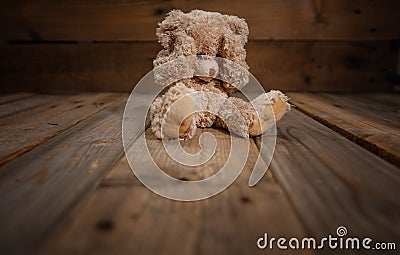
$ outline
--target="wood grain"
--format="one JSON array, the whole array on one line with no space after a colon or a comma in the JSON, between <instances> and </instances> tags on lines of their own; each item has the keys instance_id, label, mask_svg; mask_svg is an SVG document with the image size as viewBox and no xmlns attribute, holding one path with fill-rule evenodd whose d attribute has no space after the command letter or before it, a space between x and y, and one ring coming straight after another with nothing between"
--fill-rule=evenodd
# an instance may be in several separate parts
<instances>
[{"instance_id":1,"label":"wood grain","mask_svg":"<svg viewBox=\"0 0 400 255\"><path fill-rule=\"evenodd\" d=\"M257 239L266 232L279 236L305 236L300 223L286 197L272 175L268 173L255 188L248 187L248 177L258 155L257 147L252 141L249 156L243 173L227 190L212 198L196 202L178 202L162 198L148 190L135 178L124 156L115 166L107 177L82 205L74 213L72 217L63 222L42 250L42 254L132 254L265 254L264 250L259 250L256 245ZM185 173L187 169L178 164L166 159L165 155L161 150L162 146L160 140L154 140L148 133L149 149L161 169L178 176L195 179L194 177L205 177L212 173L212 168L220 166L226 160L229 153L228 143L229 135L219 130L205 129L216 137L218 145L218 155L212 159L208 166L197 170L197 175ZM195 145L191 142L181 145L189 152L195 151ZM302 251L302 254L312 254L307 251Z\"/></svg>"},{"instance_id":2,"label":"wood grain","mask_svg":"<svg viewBox=\"0 0 400 255\"><path fill-rule=\"evenodd\" d=\"M327 236L330 232L334 236L337 226L345 226L348 230L348 236L367 236L377 240L397 240L400 235L399 231L400 219L398 212L400 208L398 196L400 184L400 170L387 162L298 111L294 109L287 114L278 124L278 138L274 156L270 167L277 180L288 195L310 234L315 237Z\"/></svg>"},{"instance_id":3,"label":"wood grain","mask_svg":"<svg viewBox=\"0 0 400 255\"><path fill-rule=\"evenodd\" d=\"M9 254L20 254L35 253L38 246L44 238L76 203L93 187L97 184L114 163L123 153L121 141L121 126L122 114L126 101L121 99L117 103L101 111L8 164L0 168L0 223L2 227L0 234L0 246L3 252Z\"/></svg>"},{"instance_id":4,"label":"wood grain","mask_svg":"<svg viewBox=\"0 0 400 255\"><path fill-rule=\"evenodd\" d=\"M152 60L157 54L159 47L156 43L143 43L109 43L87 44L32 44L0 45L0 58L4 60L0 64L0 69L4 70L0 76L0 83L4 84L0 90L7 91L45 91L49 92L94 91L131 91L135 84L148 72L152 69ZM247 46L248 55L247 59L252 73L266 89L279 89L289 91L374 91L393 90L394 84L387 81L387 70L396 65L396 54L390 50L389 45L383 42L360 43L342 42L250 42Z\"/></svg>"},{"instance_id":5,"label":"wood grain","mask_svg":"<svg viewBox=\"0 0 400 255\"><path fill-rule=\"evenodd\" d=\"M400 167L400 119L399 115L400 107L400 96L396 94L385 94L381 95L377 94L355 95L317 94L302 93L290 93L291 101L297 108L353 141L399 167ZM382 96L386 99L381 101Z\"/></svg>"},{"instance_id":6,"label":"wood grain","mask_svg":"<svg viewBox=\"0 0 400 255\"><path fill-rule=\"evenodd\" d=\"M9 116L0 120L0 166L10 161L32 149L80 122L97 112L112 104L117 100L127 96L122 94L102 93L97 94L85 94L66 96L38 96L31 99L42 103L36 107L22 111L17 114ZM27 98L27 102L31 101Z\"/></svg>"},{"instance_id":7,"label":"wood grain","mask_svg":"<svg viewBox=\"0 0 400 255\"><path fill-rule=\"evenodd\" d=\"M380 40L399 36L399 29L400 23L398 16L400 5L397 0L371 1L351 1L345 0L329 1L291 0L283 1L275 0L265 1L259 0L239 1L187 1L183 0L173 1L163 1L159 0L149 1L107 1L85 2L74 0L60 2L46 0L34 1L17 1L7 0L0 3L0 40L31 40L36 41L47 40L88 41L155 40L155 29L158 22L162 21L166 13L172 9L181 9L186 12L195 9L202 9L236 15L246 19L250 28L250 38L260 40L270 39L277 40Z\"/></svg>"}]
</instances>

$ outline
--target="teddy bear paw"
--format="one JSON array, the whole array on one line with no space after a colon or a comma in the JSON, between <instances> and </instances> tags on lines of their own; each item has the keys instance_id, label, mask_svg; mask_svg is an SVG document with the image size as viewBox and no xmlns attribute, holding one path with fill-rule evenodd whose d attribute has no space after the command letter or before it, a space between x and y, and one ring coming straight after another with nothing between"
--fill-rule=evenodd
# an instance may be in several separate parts
<instances>
[{"instance_id":1,"label":"teddy bear paw","mask_svg":"<svg viewBox=\"0 0 400 255\"><path fill-rule=\"evenodd\" d=\"M249 136L257 136L262 134L274 126L285 114L290 108L290 104L288 102L288 97L281 92L276 90L271 90L270 92L262 94L253 100L251 102L256 111L257 111L258 115L249 127Z\"/></svg>"}]
</instances>

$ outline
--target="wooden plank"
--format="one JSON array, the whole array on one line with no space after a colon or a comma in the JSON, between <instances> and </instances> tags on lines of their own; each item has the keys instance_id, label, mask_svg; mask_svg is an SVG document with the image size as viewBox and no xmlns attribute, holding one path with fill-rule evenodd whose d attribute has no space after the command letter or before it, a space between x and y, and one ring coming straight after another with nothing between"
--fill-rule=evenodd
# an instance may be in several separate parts
<instances>
[{"instance_id":1,"label":"wooden plank","mask_svg":"<svg viewBox=\"0 0 400 255\"><path fill-rule=\"evenodd\" d=\"M251 31L250 38L260 40L270 39L277 40L377 40L398 37L400 23L398 16L400 5L397 0L371 1L351 1L343 0L331 1L289 0L285 1L273 0L268 1L254 0L243 2L239 0L231 1L187 1L183 0L167 1L126 1L119 0L110 2L105 0L93 2L84 2L76 0L64 1L15 1L10 0L0 2L0 40L69 40L86 41L155 40L155 28L169 10L174 9L181 9L186 12L195 9L201 9L231 14L245 18L248 22Z\"/></svg>"},{"instance_id":2,"label":"wooden plank","mask_svg":"<svg viewBox=\"0 0 400 255\"><path fill-rule=\"evenodd\" d=\"M287 91L291 90L310 91L349 91L358 92L369 91L390 90L394 90L394 84L387 81L387 70L396 65L395 53L389 49L387 44L382 42L378 43L321 42L257 42L253 43L249 43L247 48L248 56L248 64L253 75L268 89L279 89Z\"/></svg>"},{"instance_id":3,"label":"wooden plank","mask_svg":"<svg viewBox=\"0 0 400 255\"><path fill-rule=\"evenodd\" d=\"M178 202L163 198L146 189L134 176L124 156L116 165L102 183L74 213L72 217L64 221L48 241L41 253L46 254L151 254L265 254L264 250L259 250L256 245L258 238L266 232L279 236L301 236L305 235L300 223L286 197L270 172L253 188L248 187L248 179L259 152L251 140L250 153L243 173L228 189L216 196L202 201L192 202ZM160 168L177 176L195 179L195 173L186 174L187 169L178 163L173 164L162 151L162 146L160 140L155 140L148 134L149 149ZM205 129L216 137L218 145L217 153L206 166L197 168L197 177L205 177L212 174L211 167L218 167L226 161L229 151L229 135L219 130ZM196 150L194 143L190 141L181 145L191 153ZM312 254L307 251L301 251L300 254ZM198 135L203 132L200 129Z\"/></svg>"},{"instance_id":4,"label":"wooden plank","mask_svg":"<svg viewBox=\"0 0 400 255\"><path fill-rule=\"evenodd\" d=\"M384 93L382 95L378 95L382 93L338 94L324 93L320 95L329 100L337 100L342 101L343 108L352 112L357 113L364 116L367 120L374 120L383 124L400 129L400 94L390 93L392 94ZM380 121L384 121L383 123ZM395 133L399 131L397 130Z\"/></svg>"},{"instance_id":5,"label":"wooden plank","mask_svg":"<svg viewBox=\"0 0 400 255\"><path fill-rule=\"evenodd\" d=\"M399 94L391 93L353 93L351 94L341 94L343 98L355 107L359 109L370 110L369 113L377 117L383 118L391 122L396 125L400 125L400 115L399 117L400 101ZM328 96L335 96L335 94L323 94Z\"/></svg>"},{"instance_id":6,"label":"wooden plank","mask_svg":"<svg viewBox=\"0 0 400 255\"><path fill-rule=\"evenodd\" d=\"M84 94L68 96L52 96L45 104L6 118L1 119L0 124L0 166L10 161L32 149L80 122L88 117L112 104L116 101L127 96L122 94L101 93L99 94Z\"/></svg>"},{"instance_id":7,"label":"wooden plank","mask_svg":"<svg viewBox=\"0 0 400 255\"><path fill-rule=\"evenodd\" d=\"M161 141L156 138L149 128L146 133L146 138L149 152L153 157L155 162L164 172L173 177L179 179L193 181L205 179L213 175L224 166L226 160L229 156L231 142L229 138L223 130L211 130L213 135L220 139L217 139L218 147L224 149L215 151L213 158L200 166L187 166L179 164L168 155L161 142ZM189 153L195 154L201 150L199 141L199 137L205 132L211 129L199 129L193 139L180 141L181 146ZM170 150L178 149L176 147Z\"/></svg>"},{"instance_id":8,"label":"wooden plank","mask_svg":"<svg viewBox=\"0 0 400 255\"><path fill-rule=\"evenodd\" d=\"M0 58L4 60L0 64L0 69L5 70L0 76L0 83L5 84L0 90L9 91L46 91L55 92L78 91L131 91L140 78L152 69L152 59L156 56L159 46L155 43L143 43L59 44L36 44L0 45ZM362 43L340 42L250 42L247 47L250 70L266 89L271 89L313 91L352 91L393 90L395 84L388 82L386 70L396 65L396 54L390 50L389 45L385 42Z\"/></svg>"},{"instance_id":9,"label":"wooden plank","mask_svg":"<svg viewBox=\"0 0 400 255\"><path fill-rule=\"evenodd\" d=\"M23 98L23 100L18 100L6 103L0 104L0 118L2 118L10 116L31 109L41 106L55 100L53 99L58 98L57 96L47 95L37 95L27 98Z\"/></svg>"},{"instance_id":10,"label":"wooden plank","mask_svg":"<svg viewBox=\"0 0 400 255\"><path fill-rule=\"evenodd\" d=\"M330 94L322 94L290 93L291 102L296 105L298 109L309 115L353 141L383 158L400 167L400 119L399 115L400 105L400 96L395 94L389 96L392 101L378 102L371 100L374 96L352 95L347 96Z\"/></svg>"},{"instance_id":11,"label":"wooden plank","mask_svg":"<svg viewBox=\"0 0 400 255\"><path fill-rule=\"evenodd\" d=\"M335 235L337 226L345 226L348 230L348 236L367 237L382 241L399 240L400 215L396 212L400 211L400 203L398 198L400 183L400 170L387 162L298 111L293 108L278 125L278 138L273 160L270 167L273 173L288 195L310 234L316 237L326 236L330 234Z\"/></svg>"},{"instance_id":12,"label":"wooden plank","mask_svg":"<svg viewBox=\"0 0 400 255\"><path fill-rule=\"evenodd\" d=\"M13 91L17 90L63 92L91 91L95 92L104 91L131 91L136 83L148 72L152 70L152 60L156 55L160 47L155 43L137 43L129 44L121 43L119 44L65 44L13 45L0 45L0 57L6 61L1 61L0 68L5 71L0 75L0 80L4 85L1 90Z\"/></svg>"},{"instance_id":13,"label":"wooden plank","mask_svg":"<svg viewBox=\"0 0 400 255\"><path fill-rule=\"evenodd\" d=\"M0 104L3 104L16 101L27 98L35 94L31 93L13 93L11 94L4 94L0 95Z\"/></svg>"},{"instance_id":14,"label":"wooden plank","mask_svg":"<svg viewBox=\"0 0 400 255\"><path fill-rule=\"evenodd\" d=\"M393 93L363 93L363 94L356 95L358 94L352 94L352 97L356 98L359 100L369 100L375 104L383 104L387 107L393 106L397 106L399 104L397 96L393 95Z\"/></svg>"},{"instance_id":15,"label":"wooden plank","mask_svg":"<svg viewBox=\"0 0 400 255\"><path fill-rule=\"evenodd\" d=\"M1 168L0 173L0 224L3 228L0 232L0 246L2 251L7 254L21 254L34 253L46 234L52 231L54 227L65 215L87 192L97 184L114 163L123 153L121 141L121 117L126 101L121 98L118 102L94 115Z\"/></svg>"}]
</instances>

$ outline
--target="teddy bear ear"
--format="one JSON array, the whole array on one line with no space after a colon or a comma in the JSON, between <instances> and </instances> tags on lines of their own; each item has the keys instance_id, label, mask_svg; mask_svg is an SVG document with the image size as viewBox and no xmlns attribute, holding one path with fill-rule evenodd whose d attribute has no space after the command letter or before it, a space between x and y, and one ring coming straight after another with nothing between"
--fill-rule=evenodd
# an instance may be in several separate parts
<instances>
[{"instance_id":1,"label":"teddy bear ear","mask_svg":"<svg viewBox=\"0 0 400 255\"><path fill-rule=\"evenodd\" d=\"M162 22L158 23L158 27L159 26L156 30L156 37L158 38L158 42L166 49L170 48L173 42L173 35L172 31L177 30L175 29L186 27L184 26L187 22L187 18L186 20L185 15L182 11L178 10L173 10L168 13L166 17Z\"/></svg>"},{"instance_id":2,"label":"teddy bear ear","mask_svg":"<svg viewBox=\"0 0 400 255\"><path fill-rule=\"evenodd\" d=\"M233 33L242 37L245 42L247 42L247 39L249 32L248 26L245 20L236 16L232 16L226 15L225 16L230 27Z\"/></svg>"}]
</instances>

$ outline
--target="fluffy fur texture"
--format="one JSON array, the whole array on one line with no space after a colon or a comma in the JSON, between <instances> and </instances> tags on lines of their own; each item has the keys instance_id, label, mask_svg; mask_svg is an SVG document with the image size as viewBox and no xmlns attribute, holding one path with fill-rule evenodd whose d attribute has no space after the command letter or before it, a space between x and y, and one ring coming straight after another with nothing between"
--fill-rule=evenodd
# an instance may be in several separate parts
<instances>
[{"instance_id":1,"label":"fluffy fur texture","mask_svg":"<svg viewBox=\"0 0 400 255\"><path fill-rule=\"evenodd\" d=\"M247 102L241 99L227 96L229 93L241 88L249 81L249 77L245 46L249 32L246 21L235 16L223 15L219 13L196 10L187 13L177 10L172 10L160 24L156 31L156 35L163 48L158 54L154 61L154 76L157 83L168 88L167 92L156 99L150 107L151 129L158 138L170 137L191 138L195 133L197 127L209 127L213 126L225 128L231 126L231 131L240 136L245 137L260 135L274 125L275 121L279 120L289 108L287 97L278 91L272 91L261 95L251 102ZM193 98L187 95L196 91L207 92L198 97ZM193 114L188 114L188 109L194 108L204 110ZM206 93L215 93L221 100ZM178 100L177 107L170 107ZM227 61L221 61L216 57L220 57ZM232 103L223 103L227 99ZM240 112L240 117L233 113ZM238 118L245 120L238 122ZM218 117L213 113L217 113Z\"/></svg>"}]
</instances>

